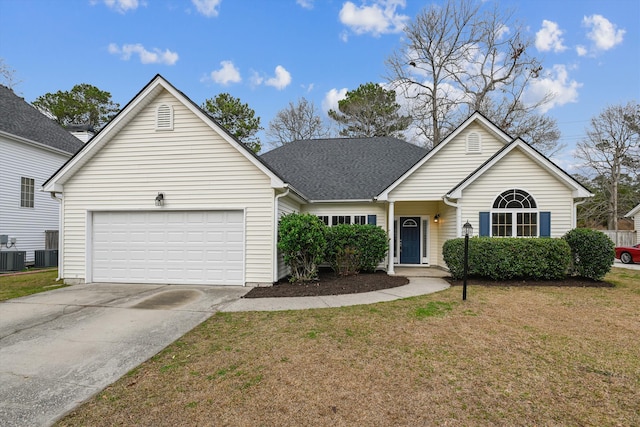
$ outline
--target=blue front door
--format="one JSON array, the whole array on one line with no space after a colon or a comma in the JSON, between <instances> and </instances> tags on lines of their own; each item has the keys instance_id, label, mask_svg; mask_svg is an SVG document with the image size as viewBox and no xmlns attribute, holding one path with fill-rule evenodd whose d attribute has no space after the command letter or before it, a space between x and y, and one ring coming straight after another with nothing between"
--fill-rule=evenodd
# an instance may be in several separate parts
<instances>
[{"instance_id":1,"label":"blue front door","mask_svg":"<svg viewBox=\"0 0 640 427\"><path fill-rule=\"evenodd\" d=\"M400 264L420 264L420 217L400 217L400 237L401 241L400 258Z\"/></svg>"}]
</instances>

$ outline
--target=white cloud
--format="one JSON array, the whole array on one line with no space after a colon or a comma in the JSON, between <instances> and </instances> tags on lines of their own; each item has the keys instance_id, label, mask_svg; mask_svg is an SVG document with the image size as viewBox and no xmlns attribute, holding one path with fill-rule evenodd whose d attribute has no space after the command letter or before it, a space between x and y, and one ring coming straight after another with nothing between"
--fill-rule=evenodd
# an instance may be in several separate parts
<instances>
[{"instance_id":1,"label":"white cloud","mask_svg":"<svg viewBox=\"0 0 640 427\"><path fill-rule=\"evenodd\" d=\"M338 111L338 102L341 100L346 98L346 94L348 90L347 88L343 88L339 90L334 88L327 92L322 102L322 108L325 113L332 109Z\"/></svg>"},{"instance_id":2,"label":"white cloud","mask_svg":"<svg viewBox=\"0 0 640 427\"><path fill-rule=\"evenodd\" d=\"M577 102L578 96L578 89L584 85L570 79L566 66L557 64L552 69L545 72L543 76L533 80L524 97L525 102L534 102L542 98L547 94L551 92L554 96L552 100L540 107L540 112L545 113L554 107Z\"/></svg>"},{"instance_id":3,"label":"white cloud","mask_svg":"<svg viewBox=\"0 0 640 427\"><path fill-rule=\"evenodd\" d=\"M266 80L265 85L274 87L279 90L286 88L291 82L291 75L285 68L280 65L278 65L275 70L275 76Z\"/></svg>"},{"instance_id":4,"label":"white cloud","mask_svg":"<svg viewBox=\"0 0 640 427\"><path fill-rule=\"evenodd\" d=\"M129 60L133 54L137 54L139 57L142 64L158 64L173 65L177 62L179 58L178 54L167 49L165 51L155 48L151 51L147 50L142 44L125 44L121 47L114 43L108 45L108 52L112 54L120 55L121 59L125 60Z\"/></svg>"},{"instance_id":5,"label":"white cloud","mask_svg":"<svg viewBox=\"0 0 640 427\"><path fill-rule=\"evenodd\" d=\"M296 0L296 3L302 7L306 9L313 9L314 5L314 0Z\"/></svg>"},{"instance_id":6,"label":"white cloud","mask_svg":"<svg viewBox=\"0 0 640 427\"><path fill-rule=\"evenodd\" d=\"M193 5L194 5L199 13L207 17L216 17L219 13L218 9L220 4L222 0L191 0Z\"/></svg>"},{"instance_id":7,"label":"white cloud","mask_svg":"<svg viewBox=\"0 0 640 427\"><path fill-rule=\"evenodd\" d=\"M396 14L396 8L405 8L406 4L405 0L374 0L373 4L369 6L365 4L358 6L349 1L344 3L339 13L340 22L348 27L357 34L370 33L376 37L382 34L402 32L409 18L407 15Z\"/></svg>"},{"instance_id":8,"label":"white cloud","mask_svg":"<svg viewBox=\"0 0 640 427\"><path fill-rule=\"evenodd\" d=\"M541 29L536 34L535 45L538 50L543 52L552 50L557 53L562 52L568 48L563 44L563 40L562 36L563 32L555 22L546 20L543 20Z\"/></svg>"},{"instance_id":9,"label":"white cloud","mask_svg":"<svg viewBox=\"0 0 640 427\"><path fill-rule=\"evenodd\" d=\"M587 33L587 37L594 42L595 50L600 51L605 51L611 49L622 42L626 30L622 29L617 29L616 25L612 23L601 15L595 14L589 17L585 16L581 24L591 30Z\"/></svg>"},{"instance_id":10,"label":"white cloud","mask_svg":"<svg viewBox=\"0 0 640 427\"><path fill-rule=\"evenodd\" d=\"M137 0L104 0L105 5L110 8L118 12L123 14L130 10L134 10L138 8L141 3Z\"/></svg>"},{"instance_id":11,"label":"white cloud","mask_svg":"<svg viewBox=\"0 0 640 427\"><path fill-rule=\"evenodd\" d=\"M251 76L250 79L251 85L254 87L261 85L264 81L264 77L263 77L256 71L252 70Z\"/></svg>"},{"instance_id":12,"label":"white cloud","mask_svg":"<svg viewBox=\"0 0 640 427\"><path fill-rule=\"evenodd\" d=\"M232 61L221 61L221 65L222 67L218 70L212 71L210 75L212 80L216 83L224 85L228 85L230 83L237 83L241 81L241 76L239 71L234 65Z\"/></svg>"},{"instance_id":13,"label":"white cloud","mask_svg":"<svg viewBox=\"0 0 640 427\"><path fill-rule=\"evenodd\" d=\"M579 56L584 56L588 54L588 49L585 47L581 45L577 45L579 46L576 46L576 51Z\"/></svg>"}]
</instances>

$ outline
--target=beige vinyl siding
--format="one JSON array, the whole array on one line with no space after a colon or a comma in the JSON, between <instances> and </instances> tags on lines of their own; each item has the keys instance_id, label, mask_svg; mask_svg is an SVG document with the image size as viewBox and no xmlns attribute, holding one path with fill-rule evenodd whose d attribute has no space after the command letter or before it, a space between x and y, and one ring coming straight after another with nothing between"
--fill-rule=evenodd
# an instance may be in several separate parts
<instances>
[{"instance_id":1,"label":"beige vinyl siding","mask_svg":"<svg viewBox=\"0 0 640 427\"><path fill-rule=\"evenodd\" d=\"M504 144L480 125L473 123L443 147L431 158L390 193L389 198L396 201L405 200L441 200L442 196L449 191L500 149L504 147ZM481 153L466 153L466 140L468 132L476 132L480 134L482 149Z\"/></svg>"},{"instance_id":2,"label":"beige vinyl siding","mask_svg":"<svg viewBox=\"0 0 640 427\"><path fill-rule=\"evenodd\" d=\"M640 243L640 212L634 216L634 222L635 238L635 242L636 244Z\"/></svg>"},{"instance_id":3,"label":"beige vinyl siding","mask_svg":"<svg viewBox=\"0 0 640 427\"><path fill-rule=\"evenodd\" d=\"M300 212L300 204L295 201L289 197L284 197L278 200L278 218L291 213L295 213ZM278 260L277 264L278 272L277 278L280 279L287 276L290 272L289 268L284 262L284 258L281 252L278 249Z\"/></svg>"},{"instance_id":4,"label":"beige vinyl siding","mask_svg":"<svg viewBox=\"0 0 640 427\"><path fill-rule=\"evenodd\" d=\"M572 190L541 167L518 149L515 149L465 189L461 200L462 210L462 219L464 223L468 219L474 229L474 235L478 235L479 229L479 221L478 212L490 211L496 197L506 190L515 188L523 190L532 195L536 202L538 211L551 211L551 237L560 237L572 228L573 203Z\"/></svg>"},{"instance_id":5,"label":"beige vinyl siding","mask_svg":"<svg viewBox=\"0 0 640 427\"><path fill-rule=\"evenodd\" d=\"M198 117L166 91L162 91L158 97L151 102L117 134L82 168L64 185L65 222L64 227L64 279L85 279L85 265L88 211L99 210L208 210L245 209L245 282L250 283L272 283L273 237L273 191L268 177ZM163 102L174 108L174 131L156 131L156 107ZM160 208L153 205L157 192L163 192L165 199L164 207Z\"/></svg>"}]
</instances>

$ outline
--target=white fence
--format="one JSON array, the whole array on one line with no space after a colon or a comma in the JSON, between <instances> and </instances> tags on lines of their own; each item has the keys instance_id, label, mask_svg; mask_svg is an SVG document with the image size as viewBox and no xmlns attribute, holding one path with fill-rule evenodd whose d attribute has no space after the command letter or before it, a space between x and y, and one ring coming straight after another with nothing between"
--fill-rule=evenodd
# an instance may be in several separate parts
<instances>
[{"instance_id":1,"label":"white fence","mask_svg":"<svg viewBox=\"0 0 640 427\"><path fill-rule=\"evenodd\" d=\"M614 242L616 246L633 246L636 241L636 235L637 231L626 231L604 230L600 230L610 238Z\"/></svg>"}]
</instances>

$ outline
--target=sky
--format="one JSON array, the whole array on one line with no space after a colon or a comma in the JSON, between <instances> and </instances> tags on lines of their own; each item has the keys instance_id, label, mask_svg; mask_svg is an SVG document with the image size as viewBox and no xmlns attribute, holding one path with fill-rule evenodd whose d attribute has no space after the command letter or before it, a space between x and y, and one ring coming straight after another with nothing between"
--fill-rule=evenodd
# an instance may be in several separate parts
<instances>
[{"instance_id":1,"label":"sky","mask_svg":"<svg viewBox=\"0 0 640 427\"><path fill-rule=\"evenodd\" d=\"M404 27L424 9L443 0L19 0L0 0L0 57L6 67L14 70L15 92L30 103L43 94L70 90L75 84L88 83L111 93L113 101L124 107L156 74L160 74L197 104L224 92L238 98L255 110L264 129L280 110L303 97L315 104L323 116L349 91L366 82L387 83L385 60L402 45ZM551 91L557 96L540 111L557 120L565 148L552 159L569 172L575 172L579 163L572 154L576 143L584 138L589 121L609 106L640 100L640 0L503 0L498 2L500 9L511 10L533 41L530 53L540 59L544 68L529 94ZM493 8L494 2L484 1L481 8ZM263 146L269 147L267 136L261 132Z\"/></svg>"}]
</instances>

